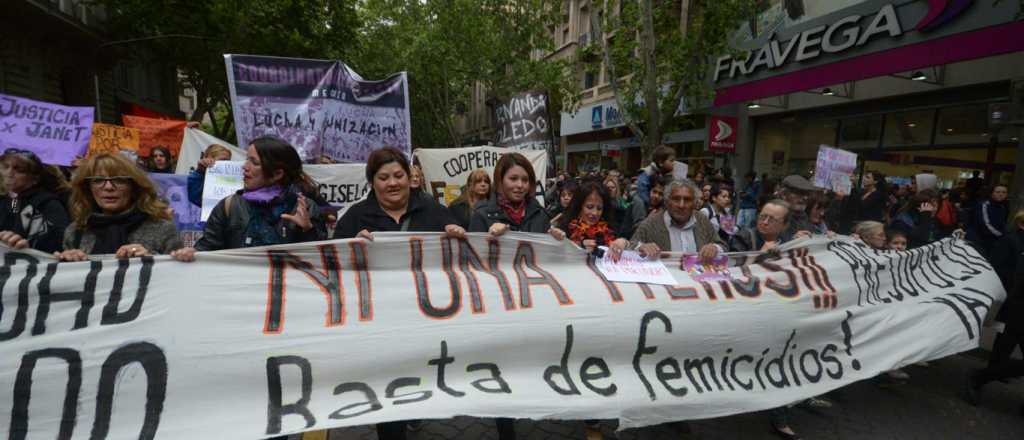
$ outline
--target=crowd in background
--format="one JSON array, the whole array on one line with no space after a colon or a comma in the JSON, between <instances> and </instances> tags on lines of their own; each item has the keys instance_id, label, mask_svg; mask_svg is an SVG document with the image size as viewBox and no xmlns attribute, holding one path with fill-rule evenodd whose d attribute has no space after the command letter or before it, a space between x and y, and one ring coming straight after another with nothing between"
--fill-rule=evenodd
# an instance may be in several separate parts
<instances>
[{"instance_id":1,"label":"crowd in background","mask_svg":"<svg viewBox=\"0 0 1024 440\"><path fill-rule=\"evenodd\" d=\"M31 248L54 254L63 261L83 261L93 254L115 254L120 258L168 253L180 261L195 261L195 252L356 237L372 241L374 232L389 231L440 232L460 239L468 231L499 236L509 231L548 234L558 240L569 240L584 249L616 258L628 248L650 258L659 258L662 252L690 252L706 263L727 252L754 251L772 252L788 241L816 235L851 235L882 252L915 249L963 230L964 236L995 268L1010 296L999 317L1007 326L997 340L988 368L969 374L966 397L976 402L985 383L1024 374L1024 364L1009 355L1024 342L1024 319L1019 292L1024 286L1024 209L1010 216L1006 185L987 186L977 173L949 191L888 184L887 175L865 170L850 195L816 189L805 176L793 175L776 178L748 173L737 182L731 169L693 169L686 179L674 176L675 150L665 146L655 149L648 165L639 170L605 170L573 176L563 170L545 184L544 205L537 200L537 175L528 159L517 153L504 154L491 174L481 169L471 172L459 198L447 208L425 192L423 172L400 151L389 147L377 150L367 159L366 176L372 190L337 219L326 214L315 183L302 170L302 163L294 148L278 138L262 137L249 144L243 170L243 188L216 205L196 246L187 248L179 238L168 207L145 172L168 172L174 169L169 150L154 151L144 167L125 156L101 154L78 162L71 170L44 165L33 152L7 149L0 158L5 192L0 202L0 240L14 248ZM203 171L215 161L231 154L212 145L189 177L189 198L198 205ZM789 408L771 410L771 427L784 438L798 438L789 424ZM377 425L383 439L404 438L405 430L416 423L393 422ZM909 379L908 373L896 369L879 377L879 385L892 386ZM516 438L512 419L497 419L500 440ZM814 406L832 405L822 396L799 403ZM595 430L596 421L587 421L588 430Z\"/></svg>"}]
</instances>

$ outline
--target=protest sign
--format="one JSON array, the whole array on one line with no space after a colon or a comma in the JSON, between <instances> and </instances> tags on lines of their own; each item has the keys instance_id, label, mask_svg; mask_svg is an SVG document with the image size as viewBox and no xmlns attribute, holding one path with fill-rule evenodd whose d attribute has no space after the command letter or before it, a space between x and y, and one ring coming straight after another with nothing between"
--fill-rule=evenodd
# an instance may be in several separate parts
<instances>
[{"instance_id":1,"label":"protest sign","mask_svg":"<svg viewBox=\"0 0 1024 440\"><path fill-rule=\"evenodd\" d=\"M635 251L623 251L618 261L613 261L609 256L599 259L597 266L601 273L610 282L641 282L650 284L667 285L672 286L678 283L660 259L649 260Z\"/></svg>"},{"instance_id":2,"label":"protest sign","mask_svg":"<svg viewBox=\"0 0 1024 440\"><path fill-rule=\"evenodd\" d=\"M214 207L223 199L234 193L243 187L243 175L242 168L243 162L227 161L216 161L214 165L206 170L202 195L202 202L201 219L203 222L207 221Z\"/></svg>"},{"instance_id":3,"label":"protest sign","mask_svg":"<svg viewBox=\"0 0 1024 440\"><path fill-rule=\"evenodd\" d=\"M43 163L68 166L78 157L84 157L88 149L94 117L94 107L73 107L44 102L8 95L0 94L0 151L13 148L31 151L37 155Z\"/></svg>"},{"instance_id":4,"label":"protest sign","mask_svg":"<svg viewBox=\"0 0 1024 440\"><path fill-rule=\"evenodd\" d=\"M547 103L547 97L544 93L531 91L512 96L507 102L503 102L496 106L494 110L498 127L495 142L497 146L510 147L518 149L541 150L547 151L552 145L552 135Z\"/></svg>"},{"instance_id":5,"label":"protest sign","mask_svg":"<svg viewBox=\"0 0 1024 440\"><path fill-rule=\"evenodd\" d=\"M857 154L829 147L825 145L820 145L817 157L814 179L814 185L820 188L832 190L838 192L845 189L844 180L848 182L857 166ZM844 194L849 194L849 192L844 192Z\"/></svg>"},{"instance_id":6,"label":"protest sign","mask_svg":"<svg viewBox=\"0 0 1024 440\"><path fill-rule=\"evenodd\" d=\"M140 143L140 134L138 129L107 124L99 123L93 123L87 158L99 154L119 154L123 151L133 152L137 155Z\"/></svg>"},{"instance_id":7,"label":"protest sign","mask_svg":"<svg viewBox=\"0 0 1024 440\"><path fill-rule=\"evenodd\" d=\"M178 154L175 174L187 175L192 168L195 167L205 151L209 146L214 144L223 146L232 152L231 161L240 161L244 160L246 156L246 152L227 142L196 128L185 128L182 142L182 146Z\"/></svg>"},{"instance_id":8,"label":"protest sign","mask_svg":"<svg viewBox=\"0 0 1024 440\"><path fill-rule=\"evenodd\" d=\"M504 147L474 147L435 149L417 149L414 153L418 159L426 180L426 190L441 203L447 206L461 194L461 189L465 184L468 177L475 169L483 168L489 176L493 176L494 167L502 155L511 152L516 152L525 156L530 162L536 174L539 200L543 205L543 185L547 178L548 156L546 151L534 150L513 150Z\"/></svg>"},{"instance_id":9,"label":"protest sign","mask_svg":"<svg viewBox=\"0 0 1024 440\"><path fill-rule=\"evenodd\" d=\"M310 164L303 166L303 170L318 183L319 192L326 202L336 208L343 210L366 196L371 187L365 176L366 164L342 164L314 165Z\"/></svg>"},{"instance_id":10,"label":"protest sign","mask_svg":"<svg viewBox=\"0 0 1024 440\"><path fill-rule=\"evenodd\" d=\"M914 176L917 191L921 191L926 189L930 189L934 190L937 189L938 180L936 175L928 173L921 173Z\"/></svg>"},{"instance_id":11,"label":"protest sign","mask_svg":"<svg viewBox=\"0 0 1024 440\"><path fill-rule=\"evenodd\" d=\"M509 233L497 241L476 233L463 242L436 234L376 235L375 241L345 240L199 253L194 263L180 263L163 256L59 264L40 252L8 252L3 257L0 333L0 431L10 438L248 439L395 420L446 418L458 415L519 418L620 419L622 429L781 407L907 365L977 348L984 316L1006 293L986 260L966 243L949 239L908 251L877 251L856 240L819 238L781 248L781 254L734 261L730 281L694 282L680 268L680 255L672 254L664 262L680 284L669 286L611 282L602 277L585 251L541 235Z\"/></svg>"},{"instance_id":12,"label":"protest sign","mask_svg":"<svg viewBox=\"0 0 1024 440\"><path fill-rule=\"evenodd\" d=\"M201 208L193 204L188 200L187 181L187 176L174 174L150 173L149 177L157 184L159 196L167 202L174 212L174 220L180 234L188 231L203 231L203 222L201 218Z\"/></svg>"},{"instance_id":13,"label":"protest sign","mask_svg":"<svg viewBox=\"0 0 1024 440\"><path fill-rule=\"evenodd\" d=\"M144 157L150 157L150 151L153 147L162 146L170 150L172 156L177 157L181 147L186 121L148 118L139 116L122 115L124 126L138 129L140 133L140 141L139 156Z\"/></svg>"},{"instance_id":14,"label":"protest sign","mask_svg":"<svg viewBox=\"0 0 1024 440\"><path fill-rule=\"evenodd\" d=\"M303 59L227 54L225 58L237 136L240 145L247 145L258 136L275 135L296 147L305 162L318 162L322 156L337 162L363 163L371 152L384 146L393 146L408 153L411 149L411 131L408 95L408 81L405 72L398 73L379 81L366 81L341 61Z\"/></svg>"},{"instance_id":15,"label":"protest sign","mask_svg":"<svg viewBox=\"0 0 1024 440\"><path fill-rule=\"evenodd\" d=\"M675 161L673 167L672 175L674 180L684 180L688 179L688 164L679 161Z\"/></svg>"}]
</instances>

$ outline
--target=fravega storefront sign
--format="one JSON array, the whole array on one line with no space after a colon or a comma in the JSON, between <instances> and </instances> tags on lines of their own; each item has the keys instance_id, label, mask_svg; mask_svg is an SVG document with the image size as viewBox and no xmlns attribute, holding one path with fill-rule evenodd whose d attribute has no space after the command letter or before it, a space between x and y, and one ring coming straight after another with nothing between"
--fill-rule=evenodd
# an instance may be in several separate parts
<instances>
[{"instance_id":1,"label":"fravega storefront sign","mask_svg":"<svg viewBox=\"0 0 1024 440\"><path fill-rule=\"evenodd\" d=\"M729 78L749 75L763 69L772 69L789 63L806 61L828 54L840 53L855 47L862 46L873 38L895 38L904 34L893 4L884 5L874 16L850 15L828 25L817 26L798 33L789 40L784 42L773 38L758 50L749 52L744 58L735 58L730 55L721 56L717 60L714 78L716 82L724 77Z\"/></svg>"}]
</instances>

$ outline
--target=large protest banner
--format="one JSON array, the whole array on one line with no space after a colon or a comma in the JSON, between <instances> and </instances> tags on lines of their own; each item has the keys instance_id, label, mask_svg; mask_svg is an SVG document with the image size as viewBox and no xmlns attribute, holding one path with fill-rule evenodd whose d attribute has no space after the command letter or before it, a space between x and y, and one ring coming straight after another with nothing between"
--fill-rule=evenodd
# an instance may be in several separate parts
<instances>
[{"instance_id":1,"label":"large protest banner","mask_svg":"<svg viewBox=\"0 0 1024 440\"><path fill-rule=\"evenodd\" d=\"M89 142L87 158L99 154L119 154L123 152L129 152L128 154L136 155L140 145L140 133L138 129L108 124L98 123L94 123L92 127L91 137Z\"/></svg>"},{"instance_id":2,"label":"large protest banner","mask_svg":"<svg viewBox=\"0 0 1024 440\"><path fill-rule=\"evenodd\" d=\"M3 307L0 324L0 430L10 438L192 438L245 439L390 420L444 418L459 415L573 419L620 419L623 429L678 420L715 417L782 406L915 362L938 358L977 347L985 314L1006 294L986 261L965 242L949 239L909 251L876 251L855 240L819 238L783 247L780 254L751 257L728 269L728 280L695 282L681 270L683 255L665 257L678 286L607 282L584 251L541 235L511 233L498 241L477 234L462 242L433 234L377 235L374 241L348 240L200 253L194 263L178 263L165 256L57 264L41 252L5 253L0 275Z\"/></svg>"},{"instance_id":3,"label":"large protest banner","mask_svg":"<svg viewBox=\"0 0 1024 440\"><path fill-rule=\"evenodd\" d=\"M396 147L408 153L412 149L407 76L403 71L380 81L366 81L341 61L302 59L228 54L225 60L239 145L247 145L258 136L273 135L284 139L297 148L305 162L317 162L324 156L336 162L363 163L371 152L385 146Z\"/></svg>"},{"instance_id":4,"label":"large protest banner","mask_svg":"<svg viewBox=\"0 0 1024 440\"><path fill-rule=\"evenodd\" d=\"M244 160L246 156L246 152L228 142L211 135L199 129L186 127L177 160L175 174L187 175L193 167L195 167L205 151L209 146L215 144L223 146L229 150L232 154L231 161L240 161Z\"/></svg>"},{"instance_id":5,"label":"large protest banner","mask_svg":"<svg viewBox=\"0 0 1024 440\"><path fill-rule=\"evenodd\" d=\"M498 126L496 133L496 145L520 149L541 150L547 151L553 144L553 140L548 109L548 100L546 95L540 92L526 92L514 96L495 107L495 115Z\"/></svg>"},{"instance_id":6,"label":"large protest banner","mask_svg":"<svg viewBox=\"0 0 1024 440\"><path fill-rule=\"evenodd\" d=\"M151 149L158 146L165 147L171 151L172 156L177 157L181 147L186 121L149 118L138 116L122 115L124 126L138 129L140 133L140 145L139 154L143 157L149 157Z\"/></svg>"},{"instance_id":7,"label":"large protest banner","mask_svg":"<svg viewBox=\"0 0 1024 440\"><path fill-rule=\"evenodd\" d=\"M433 197L446 206L458 197L469 175L475 170L481 168L486 170L489 175L493 175L494 168L499 158L506 153L515 152L522 154L530 161L537 178L537 190L540 195L539 200L543 205L543 186L547 179L548 161L549 157L546 150L516 150L505 148L482 146L476 147L433 149L417 149L414 153L420 164L427 182L427 189Z\"/></svg>"},{"instance_id":8,"label":"large protest banner","mask_svg":"<svg viewBox=\"0 0 1024 440\"><path fill-rule=\"evenodd\" d=\"M88 148L94 117L94 107L73 107L44 102L8 95L0 94L0 151L11 148L32 151L46 164L70 166L76 158L85 156Z\"/></svg>"}]
</instances>

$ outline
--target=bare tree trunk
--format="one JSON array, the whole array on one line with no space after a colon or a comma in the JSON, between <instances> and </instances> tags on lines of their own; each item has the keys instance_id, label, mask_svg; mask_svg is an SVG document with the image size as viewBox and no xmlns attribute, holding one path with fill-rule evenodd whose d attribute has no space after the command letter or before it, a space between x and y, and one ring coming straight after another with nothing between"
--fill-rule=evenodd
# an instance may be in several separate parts
<instances>
[{"instance_id":1,"label":"bare tree trunk","mask_svg":"<svg viewBox=\"0 0 1024 440\"><path fill-rule=\"evenodd\" d=\"M652 0L640 0L642 27L640 34L641 57L644 67L643 87L645 102L647 109L647 135L644 142L645 146L644 156L647 157L662 141L662 134L663 128L659 105L659 100L657 70L655 55L655 48L656 42L654 33ZM673 107L665 111L675 111Z\"/></svg>"}]
</instances>

